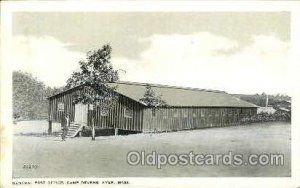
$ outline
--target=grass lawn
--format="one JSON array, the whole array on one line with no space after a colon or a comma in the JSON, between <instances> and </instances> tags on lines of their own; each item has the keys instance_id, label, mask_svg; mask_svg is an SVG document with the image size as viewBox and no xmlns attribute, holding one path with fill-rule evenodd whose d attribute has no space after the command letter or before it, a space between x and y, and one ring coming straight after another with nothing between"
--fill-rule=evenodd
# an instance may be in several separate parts
<instances>
[{"instance_id":1,"label":"grass lawn","mask_svg":"<svg viewBox=\"0 0 300 188\"><path fill-rule=\"evenodd\" d=\"M291 176L291 125L283 122L260 123L242 126L236 126L221 128L213 128L157 134L142 134L123 136L118 136L96 137L96 141L91 141L91 138L85 137L68 139L63 143L59 137L42 135L47 131L47 121L23 121L14 126L13 155L13 178L76 177L155 177L176 176L180 177L223 176L245 177L252 176ZM229 166L225 165L211 166L204 166L190 165L186 166L176 165L174 166L168 165L158 169L154 166L129 166L126 161L128 151L145 151L145 153L150 153L154 151L167 154L176 153L176 154L187 153L191 151L196 154L218 154L231 152L246 155L253 153L259 154L268 153L279 153L284 154L284 166ZM26 165L37 165L37 168L33 169L23 168ZM53 131L60 131L60 125L54 125Z\"/></svg>"}]
</instances>

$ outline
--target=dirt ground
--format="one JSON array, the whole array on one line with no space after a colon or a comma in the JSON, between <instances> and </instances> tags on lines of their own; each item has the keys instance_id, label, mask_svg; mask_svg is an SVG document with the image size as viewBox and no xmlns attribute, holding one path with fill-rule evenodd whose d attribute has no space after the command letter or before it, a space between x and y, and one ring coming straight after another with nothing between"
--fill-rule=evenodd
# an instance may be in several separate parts
<instances>
[{"instance_id":1,"label":"dirt ground","mask_svg":"<svg viewBox=\"0 0 300 188\"><path fill-rule=\"evenodd\" d=\"M14 125L13 156L13 178L76 177L190 177L211 177L230 176L234 177L281 176L291 176L291 125L283 122L262 123L240 126L236 126L221 128L213 128L157 134L142 134L123 136L115 136L97 137L95 142L88 137L68 138L66 142L62 142L60 137L50 136L46 136L48 126L46 121L24 121ZM217 165L167 165L158 170L155 166L141 166L143 165L132 166L127 163L127 155L129 151L135 151L149 153L154 152L168 154L177 154L188 153L192 151L196 154L214 154L227 153L230 151L248 156L250 154L277 153L284 154L284 166L261 165L251 166ZM54 124L53 131L60 131L60 124Z\"/></svg>"}]
</instances>

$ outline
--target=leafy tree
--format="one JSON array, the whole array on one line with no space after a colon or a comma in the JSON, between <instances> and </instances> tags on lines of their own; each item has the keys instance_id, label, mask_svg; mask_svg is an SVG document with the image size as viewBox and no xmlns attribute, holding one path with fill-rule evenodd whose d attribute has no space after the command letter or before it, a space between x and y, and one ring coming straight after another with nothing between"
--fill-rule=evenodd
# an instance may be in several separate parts
<instances>
[{"instance_id":1,"label":"leafy tree","mask_svg":"<svg viewBox=\"0 0 300 188\"><path fill-rule=\"evenodd\" d=\"M48 106L48 102L47 97L48 97L62 91L62 88L56 88L46 87L44 83L40 81L29 73L24 72L20 71L13 71L12 82L13 80L13 114L14 120L28 120L43 119L47 119Z\"/></svg>"},{"instance_id":2,"label":"leafy tree","mask_svg":"<svg viewBox=\"0 0 300 188\"><path fill-rule=\"evenodd\" d=\"M114 70L110 61L112 48L108 43L100 49L88 52L87 57L85 61L80 61L80 71L74 72L71 77L67 80L67 84L66 88L80 87L82 91L85 87L89 87L85 91L75 95L74 98L75 98L74 103L81 103L91 105L93 106L92 119L92 140L95 140L95 108L99 106L101 110L106 110L110 109L113 105L117 98L115 91L116 87L111 87L108 83L115 82L119 79L117 70Z\"/></svg>"},{"instance_id":3,"label":"leafy tree","mask_svg":"<svg viewBox=\"0 0 300 188\"><path fill-rule=\"evenodd\" d=\"M147 106L153 107L166 106L167 106L167 104L161 97L161 95L158 95L153 91L151 86L147 84L144 96L140 99L140 103L141 102Z\"/></svg>"},{"instance_id":4,"label":"leafy tree","mask_svg":"<svg viewBox=\"0 0 300 188\"><path fill-rule=\"evenodd\" d=\"M261 93L263 94L247 95L239 94L235 94L233 95L241 99L251 103L255 104L259 106L265 106L266 102L266 93ZM268 95L269 102L269 105L273 106L283 101L289 101L292 99L289 96L280 94L275 94L277 95Z\"/></svg>"}]
</instances>

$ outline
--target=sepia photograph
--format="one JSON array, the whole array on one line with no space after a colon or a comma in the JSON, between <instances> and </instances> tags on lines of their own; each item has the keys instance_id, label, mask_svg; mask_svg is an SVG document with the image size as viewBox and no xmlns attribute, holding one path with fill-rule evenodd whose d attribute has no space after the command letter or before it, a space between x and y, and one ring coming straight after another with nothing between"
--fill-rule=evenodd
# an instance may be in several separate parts
<instances>
[{"instance_id":1,"label":"sepia photograph","mask_svg":"<svg viewBox=\"0 0 300 188\"><path fill-rule=\"evenodd\" d=\"M3 40L9 42L9 63L4 62L2 67L10 67L5 72L11 80L4 83L10 86L5 88L1 79L1 92L10 87L10 101L2 95L1 116L10 113L11 147L11 186L65 186L78 185L127 186L134 185L134 178L148 178L147 187L151 187L151 178L237 178L297 178L299 171L292 171L292 159L292 133L293 127L298 121L294 119L295 94L299 94L293 79L297 79L295 74L293 36L293 12L286 9L279 11L222 10L214 11L196 10L160 9L156 8L150 11L135 9L131 11L127 9L120 11L104 8L98 11L54 11L10 11L10 37ZM290 188L300 184L289 184Z\"/></svg>"}]
</instances>

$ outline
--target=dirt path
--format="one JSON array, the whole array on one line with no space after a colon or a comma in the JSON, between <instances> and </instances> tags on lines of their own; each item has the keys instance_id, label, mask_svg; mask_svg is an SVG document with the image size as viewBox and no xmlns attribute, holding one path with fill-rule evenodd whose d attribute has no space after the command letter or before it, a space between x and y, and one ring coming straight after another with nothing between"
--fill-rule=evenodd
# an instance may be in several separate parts
<instances>
[{"instance_id":1,"label":"dirt path","mask_svg":"<svg viewBox=\"0 0 300 188\"><path fill-rule=\"evenodd\" d=\"M123 176L128 177L137 176L141 177L158 176L177 176L181 177L186 176L291 176L290 160L291 126L285 123L275 123L255 124L244 126L240 126L221 128L215 128L168 133L156 134L143 134L124 136L97 137L95 142L92 142L90 138L85 137L70 139L63 143L59 137L27 136L20 136L20 133L25 132L29 133L36 129L36 132L44 132L47 127L47 122L31 123L28 122L24 125L20 124L15 127L15 131L13 153L13 176L17 178L51 177L119 177ZM224 165L212 166L195 166L189 165L185 166L179 165L172 166L168 165L159 170L153 166L130 166L126 161L127 155L129 151L144 151L147 153L154 151L167 154L176 153L188 153L191 151L198 154L216 154L232 152L242 154L246 156L252 153L262 154L263 153L280 153L284 154L284 166L228 166ZM37 165L37 168L33 169L24 168L24 165Z\"/></svg>"}]
</instances>

